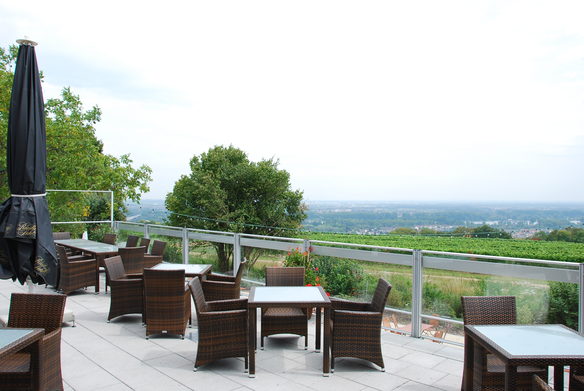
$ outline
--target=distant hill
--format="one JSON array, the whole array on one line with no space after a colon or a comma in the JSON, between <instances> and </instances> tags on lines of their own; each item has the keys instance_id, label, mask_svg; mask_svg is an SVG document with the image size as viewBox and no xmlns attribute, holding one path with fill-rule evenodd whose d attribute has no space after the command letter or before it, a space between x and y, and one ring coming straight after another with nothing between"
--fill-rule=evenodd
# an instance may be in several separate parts
<instances>
[{"instance_id":1,"label":"distant hill","mask_svg":"<svg viewBox=\"0 0 584 391\"><path fill-rule=\"evenodd\" d=\"M538 231L548 231L570 226L583 227L584 217L584 204L551 204L509 203L431 203L391 202L335 201L308 201L307 217L303 224L303 230L318 232L333 232L363 234L385 234L400 226L419 229L428 228L440 231L449 231L458 226L477 227L484 224L513 233L515 237L527 237ZM128 203L128 220L138 222L164 223L169 213L164 206L164 200L143 200L140 204Z\"/></svg>"},{"instance_id":2,"label":"distant hill","mask_svg":"<svg viewBox=\"0 0 584 391\"><path fill-rule=\"evenodd\" d=\"M127 217L127 221L142 222L146 221L152 223L163 224L166 220L169 213L165 207L164 200L142 200L140 204L132 203L127 203L126 206L128 210Z\"/></svg>"}]
</instances>

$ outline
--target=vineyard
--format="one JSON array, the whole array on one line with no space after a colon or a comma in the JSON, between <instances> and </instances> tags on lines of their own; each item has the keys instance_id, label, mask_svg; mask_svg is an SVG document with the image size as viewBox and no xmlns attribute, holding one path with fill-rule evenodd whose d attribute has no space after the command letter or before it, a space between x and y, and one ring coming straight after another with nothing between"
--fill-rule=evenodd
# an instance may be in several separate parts
<instances>
[{"instance_id":1,"label":"vineyard","mask_svg":"<svg viewBox=\"0 0 584 391\"><path fill-rule=\"evenodd\" d=\"M424 236L392 235L366 235L319 233L304 233L303 235L306 239L349 243L402 248L489 255L498 256L578 262L584 262L584 244L580 243L560 242L511 239L502 239Z\"/></svg>"}]
</instances>

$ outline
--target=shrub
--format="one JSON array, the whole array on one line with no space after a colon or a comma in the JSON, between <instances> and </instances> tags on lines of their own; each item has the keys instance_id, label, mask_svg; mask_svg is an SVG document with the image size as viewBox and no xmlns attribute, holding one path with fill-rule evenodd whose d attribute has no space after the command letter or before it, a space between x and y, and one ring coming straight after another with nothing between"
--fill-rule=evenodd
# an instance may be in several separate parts
<instances>
[{"instance_id":1,"label":"shrub","mask_svg":"<svg viewBox=\"0 0 584 391\"><path fill-rule=\"evenodd\" d=\"M561 323L573 329L578 329L578 284L559 282L550 282L549 299L549 310L547 319L548 323Z\"/></svg>"},{"instance_id":2,"label":"shrub","mask_svg":"<svg viewBox=\"0 0 584 391\"><path fill-rule=\"evenodd\" d=\"M363 267L357 262L353 260L323 256L315 256L311 258L314 269L325 281L325 289L330 293L334 295L354 295L359 289L364 276Z\"/></svg>"}]
</instances>

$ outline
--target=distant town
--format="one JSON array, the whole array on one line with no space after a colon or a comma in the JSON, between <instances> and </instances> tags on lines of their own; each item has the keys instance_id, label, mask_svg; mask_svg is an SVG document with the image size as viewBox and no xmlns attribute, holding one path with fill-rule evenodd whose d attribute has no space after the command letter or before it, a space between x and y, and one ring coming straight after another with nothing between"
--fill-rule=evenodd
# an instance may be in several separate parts
<instances>
[{"instance_id":1,"label":"distant town","mask_svg":"<svg viewBox=\"0 0 584 391\"><path fill-rule=\"evenodd\" d=\"M410 228L420 232L427 231L448 232L460 227L474 228L485 225L508 232L515 238L528 238L541 231L546 232L567 227L584 228L584 204L569 204L551 203L547 204L523 203L432 203L353 201L307 201L307 217L303 223L303 230L319 232L332 232L371 235L388 234L400 228ZM127 204L129 221L164 224L169 213L165 208L163 200L144 200L139 204L131 203Z\"/></svg>"}]
</instances>

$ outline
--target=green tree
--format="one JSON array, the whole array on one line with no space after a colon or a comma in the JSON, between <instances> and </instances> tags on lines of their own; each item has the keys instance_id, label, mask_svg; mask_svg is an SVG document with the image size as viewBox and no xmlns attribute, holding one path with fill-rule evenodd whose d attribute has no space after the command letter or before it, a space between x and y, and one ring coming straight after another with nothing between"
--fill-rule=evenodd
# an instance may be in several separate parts
<instances>
[{"instance_id":1,"label":"green tree","mask_svg":"<svg viewBox=\"0 0 584 391\"><path fill-rule=\"evenodd\" d=\"M169 225L215 230L270 235L291 234L286 230L298 228L306 216L306 208L302 201L303 191L291 190L290 177L287 171L278 169L278 161L271 159L254 162L250 161L245 152L232 146L217 146L198 156L194 156L190 162L191 174L182 176L175 184L173 191L166 196L166 207L171 213L169 219ZM214 243L218 257L220 270L224 271L228 269L232 250L230 246L220 243ZM244 254L252 263L257 257L248 248L244 248Z\"/></svg>"},{"instance_id":2,"label":"green tree","mask_svg":"<svg viewBox=\"0 0 584 391\"><path fill-rule=\"evenodd\" d=\"M100 121L102 111L96 106L84 111L81 100L68 88L63 88L60 99L48 99L45 103L47 146L47 189L86 190L113 190L115 217L121 220L126 210L123 202L127 200L139 201L141 193L149 191L148 184L151 180L151 169L145 165L135 169L128 154L117 157L103 153L103 144L95 135L94 125ZM2 151L6 151L6 145L10 99L17 50L17 46L12 46L7 50L0 48L0 144ZM48 199L52 221L65 221L80 220L80 216L85 216L89 221L91 199L96 196L82 193L49 193ZM9 195L5 153L0 153L0 199L6 199ZM109 218L109 208L107 215L101 218ZM73 226L67 226L68 231Z\"/></svg>"},{"instance_id":3,"label":"green tree","mask_svg":"<svg viewBox=\"0 0 584 391\"><path fill-rule=\"evenodd\" d=\"M584 243L584 229L580 228L571 227L567 227L559 230L554 230L547 234L542 235L542 240L553 241L559 241L580 243Z\"/></svg>"},{"instance_id":4,"label":"green tree","mask_svg":"<svg viewBox=\"0 0 584 391\"><path fill-rule=\"evenodd\" d=\"M419 232L416 229L408 227L400 227L393 229L391 232L391 234L400 235L415 235Z\"/></svg>"}]
</instances>

